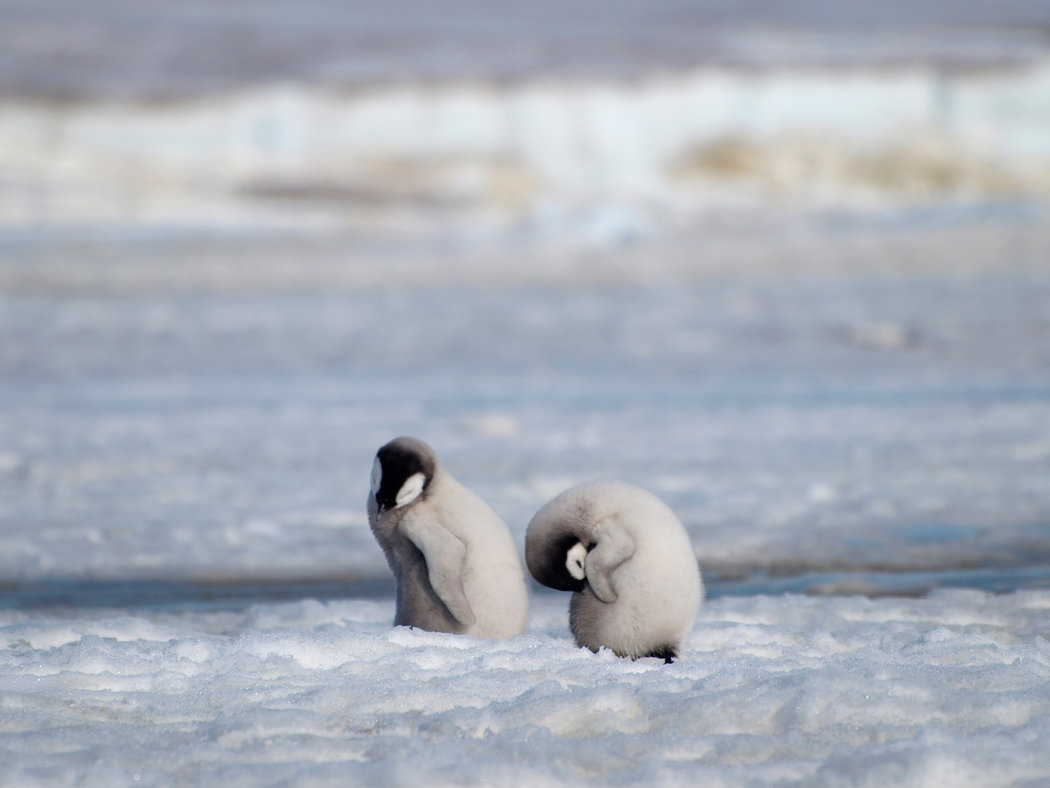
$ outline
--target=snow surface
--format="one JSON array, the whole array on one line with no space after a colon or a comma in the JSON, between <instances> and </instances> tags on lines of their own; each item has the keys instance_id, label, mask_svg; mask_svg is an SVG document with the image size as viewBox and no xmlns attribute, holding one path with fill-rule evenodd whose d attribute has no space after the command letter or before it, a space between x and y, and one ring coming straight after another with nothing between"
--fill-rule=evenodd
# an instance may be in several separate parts
<instances>
[{"instance_id":1,"label":"snow surface","mask_svg":"<svg viewBox=\"0 0 1050 788\"><path fill-rule=\"evenodd\" d=\"M736 3L522 2L491 19L477 2L397 4L403 14L356 3L144 3L0 0L0 421L0 785L571 785L1045 785L1050 783L1050 220L1050 83L1045 2L910 3L809 1L761 11ZM627 661L573 647L565 596L535 591L528 635L500 644L394 628L390 576L363 508L374 450L399 433L427 439L450 471L494 506L521 546L529 517L556 493L587 478L620 478L654 491L681 516L710 594L680 662Z\"/></svg>"},{"instance_id":2,"label":"snow surface","mask_svg":"<svg viewBox=\"0 0 1050 788\"><path fill-rule=\"evenodd\" d=\"M756 6L724 0L577 0L571 4L549 0L504 3L496 14L485 0L389 0L381 9L366 0L303 0L293 6L279 0L228 1L94 0L88 6L77 0L0 0L0 49L4 54L0 93L64 100L88 97L162 99L205 92L228 92L242 87L285 80L344 87L394 82L423 82L467 78L483 73L502 81L532 77L565 78L636 74L653 70L675 70L709 62L757 67L813 64L826 66L891 65L920 61L952 69L1023 63L1045 52L1050 10L1042 0L929 0L920 4L897 0L812 0Z\"/></svg>"},{"instance_id":3,"label":"snow surface","mask_svg":"<svg viewBox=\"0 0 1050 788\"><path fill-rule=\"evenodd\" d=\"M722 598L706 604L681 660L668 666L653 658L634 662L573 647L566 628L566 596L536 595L528 635L497 643L391 627L392 602L340 601L256 606L242 612L183 614L103 611L89 616L0 612L0 785L253 785L570 785L585 779L601 785L1036 785L1050 779L1050 643L1045 639L1050 591L991 596L975 591L945 591L921 600L783 597Z\"/></svg>"},{"instance_id":4,"label":"snow surface","mask_svg":"<svg viewBox=\"0 0 1050 788\"><path fill-rule=\"evenodd\" d=\"M708 66L667 73L645 73L632 80L594 79L578 82L527 81L508 85L481 79L452 84L373 86L348 93L301 85L268 84L229 95L190 97L173 103L0 101L0 220L17 225L119 222L221 226L351 228L358 233L430 223L455 226L464 234L515 233L560 240L569 224L583 239L611 245L688 224L707 205L761 198L802 198L824 204L884 204L890 199L1044 197L1050 190L1050 56L1004 70L947 72L923 64L884 70L799 68L757 72Z\"/></svg>"},{"instance_id":5,"label":"snow surface","mask_svg":"<svg viewBox=\"0 0 1050 788\"><path fill-rule=\"evenodd\" d=\"M137 286L133 269L161 265L156 244L115 249L140 258L128 269L111 264L111 245L10 249L10 268L54 256L68 260L74 291L12 273L0 313L0 452L0 576L12 581L74 580L343 578L365 581L387 573L365 521L364 504L375 449L398 434L427 439L451 473L484 497L504 517L520 545L534 511L563 489L588 478L621 478L657 493L680 515L706 568L726 576L1018 569L1050 565L1050 281L1041 262L1050 245L1045 223L1025 236L1026 219L986 222L976 234L954 225L943 248L938 233L912 229L901 247L837 228L794 248L780 241L789 259L823 253L840 271L787 276L768 271L672 270L670 281L652 281L645 260L661 250L641 250L623 283L594 284L566 269L561 283L500 283L492 267L489 284L335 285L303 275L294 287L257 290L254 276L278 260L296 268L311 249L213 243L238 261L239 284L208 289L206 278ZM874 256L971 255L975 271L930 268L878 275L854 271L844 264L860 240ZM453 276L435 261L406 269L421 276ZM927 583L913 576L900 590L921 590ZM93 267L111 278L91 280Z\"/></svg>"},{"instance_id":6,"label":"snow surface","mask_svg":"<svg viewBox=\"0 0 1050 788\"><path fill-rule=\"evenodd\" d=\"M488 268L486 286L467 284L474 269L394 262L388 287L299 262L310 249L218 239L193 242L234 274L216 281L192 265L157 281L138 274L186 255L182 241L9 239L1 265L7 287L0 304L0 578L0 759L0 785L222 784L599 784L1036 785L1050 779L1050 649L1045 638L1050 617L1050 355L1045 230L1020 214L982 220L908 220L902 238L882 230L856 235L847 221L778 245L783 258L760 267L661 267L644 248L607 282L599 275L618 260L604 255L595 268L550 265L522 284L519 269ZM628 661L576 649L568 636L566 596L535 593L528 636L497 644L391 628L390 576L365 522L364 505L374 449L400 432L417 434L434 444L447 467L503 514L520 546L528 519L550 496L587 477L623 478L651 489L673 506L689 530L711 593L680 662ZM901 270L867 268L866 257L898 257ZM413 272L430 283L406 287Z\"/></svg>"}]
</instances>

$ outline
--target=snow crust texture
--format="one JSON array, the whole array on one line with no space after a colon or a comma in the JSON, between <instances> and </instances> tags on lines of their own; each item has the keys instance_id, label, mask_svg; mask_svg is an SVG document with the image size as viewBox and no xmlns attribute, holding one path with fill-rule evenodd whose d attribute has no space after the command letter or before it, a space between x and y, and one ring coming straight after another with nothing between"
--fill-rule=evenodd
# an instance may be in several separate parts
<instances>
[{"instance_id":1,"label":"snow crust texture","mask_svg":"<svg viewBox=\"0 0 1050 788\"><path fill-rule=\"evenodd\" d=\"M185 614L106 612L72 618L11 612L0 613L0 755L4 786L72 784L339 785L570 785L586 779L604 785L1036 785L1050 776L1044 743L1050 733L1050 645L1045 638L1050 592L1034 591L998 596L962 590L939 592L924 600L782 597L723 598L707 603L678 663L626 660L573 647L568 635L563 597L538 594L528 635L498 643L389 626L393 602L336 601L257 606L243 612Z\"/></svg>"}]
</instances>

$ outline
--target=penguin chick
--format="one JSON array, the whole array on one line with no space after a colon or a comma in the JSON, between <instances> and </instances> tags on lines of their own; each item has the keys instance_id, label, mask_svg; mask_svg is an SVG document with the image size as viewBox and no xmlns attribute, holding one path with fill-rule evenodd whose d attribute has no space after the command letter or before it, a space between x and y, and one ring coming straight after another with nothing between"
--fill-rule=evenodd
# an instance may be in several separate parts
<instances>
[{"instance_id":1,"label":"penguin chick","mask_svg":"<svg viewBox=\"0 0 1050 788\"><path fill-rule=\"evenodd\" d=\"M521 560L505 523L485 502L442 469L431 447L417 439L401 436L380 448L375 458L367 507L370 526L394 574L396 589L396 624L432 631L464 634L480 638L501 639L524 633L528 614L528 596Z\"/></svg>"},{"instance_id":2,"label":"penguin chick","mask_svg":"<svg viewBox=\"0 0 1050 788\"><path fill-rule=\"evenodd\" d=\"M526 532L526 563L533 577L541 584L555 589L573 592L570 605L570 628L578 645L595 651L606 646L621 657L659 657L670 663L692 629L703 595L703 583L689 536L674 513L660 499L640 488L621 482L590 482L568 489L541 508L532 519Z\"/></svg>"}]
</instances>

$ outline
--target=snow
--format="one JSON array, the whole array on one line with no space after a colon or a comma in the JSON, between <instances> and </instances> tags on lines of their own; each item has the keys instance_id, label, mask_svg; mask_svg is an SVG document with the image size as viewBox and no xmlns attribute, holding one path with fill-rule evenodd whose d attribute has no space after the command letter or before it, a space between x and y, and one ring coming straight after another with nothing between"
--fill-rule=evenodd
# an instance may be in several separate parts
<instances>
[{"instance_id":1,"label":"snow","mask_svg":"<svg viewBox=\"0 0 1050 788\"><path fill-rule=\"evenodd\" d=\"M420 286L331 283L306 264L298 288L269 287L265 270L286 254L217 238L212 251L240 260L237 283L215 286L184 271L176 288L123 282L100 248L133 256L167 254L156 242L12 247L116 286L49 286L4 263L11 288L0 300L3 375L0 379L0 573L8 587L0 599L0 784L523 784L798 784L1003 785L1050 780L1048 671L1050 456L1045 306L1050 284L1040 265L1020 263L1043 248L1045 228L1002 218L950 232L954 261L896 273L855 271L835 253L842 229L810 238L838 267L795 276L767 268L678 270L672 281L649 281L642 250L632 284L596 283L569 265L559 285L493 279L483 288L456 279ZM364 502L374 450L401 432L426 437L452 472L495 506L520 546L529 517L554 494L587 477L623 478L655 491L676 510L689 532L711 594L678 663L634 662L575 648L567 629L567 596L534 591L528 635L499 643L394 628L389 574L365 521ZM944 249L940 229L918 223L904 244L914 258Z\"/></svg>"},{"instance_id":2,"label":"snow","mask_svg":"<svg viewBox=\"0 0 1050 788\"><path fill-rule=\"evenodd\" d=\"M884 69L791 68L759 72L708 66L627 80L549 81L534 79L505 86L487 81L371 87L348 93L311 86L280 84L257 86L232 95L191 97L174 103L92 102L70 105L10 99L0 102L0 165L9 173L0 186L0 218L13 223L119 221L358 229L434 221L427 208L466 232L488 227L503 234L526 227L541 237L573 235L599 245L619 245L691 219L698 208L734 195L797 194L822 202L884 202L887 196L916 199L949 194L1039 196L1050 194L1050 58L1001 70L948 72L926 65Z\"/></svg>"},{"instance_id":3,"label":"snow","mask_svg":"<svg viewBox=\"0 0 1050 788\"><path fill-rule=\"evenodd\" d=\"M365 522L364 504L374 452L393 436L408 434L427 439L453 474L484 497L506 520L520 545L534 511L561 490L588 478L621 478L659 494L682 518L706 567L723 575L969 571L1045 566L1050 555L1050 413L1047 408L1049 280L1039 267L1001 267L1000 256L1019 252L1025 224L1008 221L981 229L1002 241L976 250L985 271L887 275L694 272L695 280L596 285L567 276L560 286L508 283L332 288L304 277L301 290L256 291L253 276L268 265L253 244L242 261L240 290L204 290L191 278L172 290L19 291L0 297L0 334L19 339L2 347L0 513L7 524L0 574L12 581L200 578L374 580L387 572ZM80 275L118 270L73 250L67 255ZM909 251L941 253L938 233L910 232ZM1030 236L1033 255L1048 247L1044 228ZM648 278L641 257L634 276ZM837 250L835 233L820 242Z\"/></svg>"},{"instance_id":4,"label":"snow","mask_svg":"<svg viewBox=\"0 0 1050 788\"><path fill-rule=\"evenodd\" d=\"M1043 8L1031 3L796 3L776 10L778 27L723 4L528 3L479 25L478 3L402 4L394 15L357 3L255 3L247 15L214 4L124 3L0 3L9 7L0 108L0 785L577 785L1042 785L1050 782L1050 311L1050 70ZM452 474L494 506L520 547L531 515L566 487L592 478L622 479L657 493L685 524L709 595L679 661L627 660L574 647L567 626L568 597L534 588L528 634L501 643L393 628L392 581L363 507L375 449L401 433L426 439Z\"/></svg>"},{"instance_id":5,"label":"snow","mask_svg":"<svg viewBox=\"0 0 1050 788\"><path fill-rule=\"evenodd\" d=\"M239 612L183 614L106 612L73 618L5 611L0 616L0 686L4 710L0 746L5 766L2 784L274 784L574 784L585 778L611 785L650 784L1003 785L1050 778L1050 764L1040 743L1050 732L1050 647L1044 635L1050 592L1034 591L998 596L960 589L916 600L752 596L708 601L680 661L668 666L655 659L633 662L574 648L567 633L565 595L535 594L529 635L498 643L391 627L392 602L338 601L255 606Z\"/></svg>"},{"instance_id":6,"label":"snow","mask_svg":"<svg viewBox=\"0 0 1050 788\"><path fill-rule=\"evenodd\" d=\"M812 0L757 9L721 0L684 4L678 0L578 0L570 6L553 0L508 3L495 15L483 0L391 0L380 12L367 0L304 0L293 8L277 0L262 0L233 7L196 0L174 5L166 0L140 0L131 10L123 0L93 0L90 8L64 0L44 0L28 5L20 0L0 0L0 14L8 22L0 32L6 67L0 75L0 93L63 100L84 98L162 100L198 93L225 93L255 84L284 80L347 88L394 82L429 82L470 78L482 73L504 82L533 77L567 79L681 69L702 62L750 67L888 65L920 61L948 69L1024 63L1046 52L1045 30L1050 17L1045 4L1031 0L1004 0L991 6L981 0L938 0L918 5L897 0L846 3Z\"/></svg>"}]
</instances>

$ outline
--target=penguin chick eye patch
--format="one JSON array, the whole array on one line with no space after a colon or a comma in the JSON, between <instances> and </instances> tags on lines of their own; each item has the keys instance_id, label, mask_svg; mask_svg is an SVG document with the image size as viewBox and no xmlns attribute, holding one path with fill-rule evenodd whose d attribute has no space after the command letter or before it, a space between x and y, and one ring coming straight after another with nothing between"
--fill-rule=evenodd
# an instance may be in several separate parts
<instances>
[{"instance_id":1,"label":"penguin chick eye patch","mask_svg":"<svg viewBox=\"0 0 1050 788\"><path fill-rule=\"evenodd\" d=\"M585 559L587 554L587 550L582 543L578 542L566 552L566 567L571 576L577 580L584 580L586 576L585 567Z\"/></svg>"},{"instance_id":2,"label":"penguin chick eye patch","mask_svg":"<svg viewBox=\"0 0 1050 788\"><path fill-rule=\"evenodd\" d=\"M422 472L418 472L408 477L399 490L395 498L395 507L400 507L404 506L418 498L422 494L426 481L426 477Z\"/></svg>"},{"instance_id":3,"label":"penguin chick eye patch","mask_svg":"<svg viewBox=\"0 0 1050 788\"><path fill-rule=\"evenodd\" d=\"M371 474L371 490L373 497L377 494L381 486L382 478L382 465L380 460L377 455L374 462Z\"/></svg>"}]
</instances>

